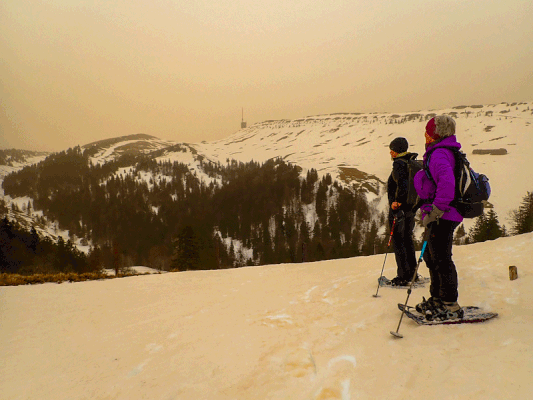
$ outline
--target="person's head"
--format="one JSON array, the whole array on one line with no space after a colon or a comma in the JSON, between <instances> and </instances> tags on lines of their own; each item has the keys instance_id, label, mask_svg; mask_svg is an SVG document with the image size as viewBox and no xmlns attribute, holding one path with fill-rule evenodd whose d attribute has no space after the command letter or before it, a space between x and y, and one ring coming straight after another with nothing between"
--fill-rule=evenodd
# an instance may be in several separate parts
<instances>
[{"instance_id":1,"label":"person's head","mask_svg":"<svg viewBox=\"0 0 533 400\"><path fill-rule=\"evenodd\" d=\"M391 157L393 159L406 153L408 149L408 143L406 139L402 137L398 137L391 141L390 145L389 145Z\"/></svg>"},{"instance_id":2,"label":"person's head","mask_svg":"<svg viewBox=\"0 0 533 400\"><path fill-rule=\"evenodd\" d=\"M439 141L447 137L455 135L455 130L456 126L453 118L447 115L440 115L433 118L427 123L426 128L425 136L426 140L426 148L435 142Z\"/></svg>"}]
</instances>

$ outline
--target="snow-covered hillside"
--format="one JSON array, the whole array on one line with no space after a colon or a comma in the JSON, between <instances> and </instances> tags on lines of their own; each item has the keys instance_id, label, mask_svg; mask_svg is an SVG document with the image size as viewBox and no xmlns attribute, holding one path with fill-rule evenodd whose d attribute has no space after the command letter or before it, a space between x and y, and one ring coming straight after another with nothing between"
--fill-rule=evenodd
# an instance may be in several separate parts
<instances>
[{"instance_id":1,"label":"snow-covered hillside","mask_svg":"<svg viewBox=\"0 0 533 400\"><path fill-rule=\"evenodd\" d=\"M48 153L42 152L37 152L15 151L18 153L28 153L22 157L18 157L15 159L11 159L11 157L7 157L3 162L0 162L0 193L3 197L4 193L1 183L3 181L4 177L11 173L19 170L25 166L28 165L36 164L45 159Z\"/></svg>"},{"instance_id":2,"label":"snow-covered hillside","mask_svg":"<svg viewBox=\"0 0 533 400\"><path fill-rule=\"evenodd\" d=\"M533 391L533 315L531 307L533 300L533 233L454 248L454 258L458 267L461 305L477 305L500 314L497 318L486 323L445 326L420 326L405 318L400 328L404 339L396 339L388 333L397 328L400 315L396 305L406 300L405 290L381 288L379 298L373 298L384 255L303 264L281 265L222 270L174 273L81 283L10 287L1 287L0 370L1 397L6 400L147 399L254 399L343 399L409 399L413 400L466 399L528 399ZM409 305L428 295L427 288L413 289ZM395 270L393 257L388 257L384 274L391 276ZM511 264L517 266L519 279L509 281L508 268ZM429 273L423 264L420 271L425 277Z\"/></svg>"},{"instance_id":3,"label":"snow-covered hillside","mask_svg":"<svg viewBox=\"0 0 533 400\"><path fill-rule=\"evenodd\" d=\"M390 173L391 165L388 145L393 138L400 136L407 138L410 144L410 150L422 156L424 149L424 129L428 119L435 115L446 113L455 117L457 124L457 136L474 169L485 174L489 177L492 188L491 202L502 223L508 223L509 212L517 207L526 192L532 190L530 180L519 178L532 167L530 154L533 154L533 102L485 105L459 106L441 110L430 110L405 113L366 114L346 113L313 116L292 120L268 121L255 124L227 138L218 141L189 144L175 144L146 135L135 135L94 143L83 148L99 147L99 152L92 157L93 162L106 162L127 151L139 150L146 154L151 152L158 161L178 161L185 164L200 178L209 183L213 180L205 175L199 165L199 159L223 164L232 159L244 162L253 160L261 162L278 157L302 167L305 171L314 167L321 175L328 173L345 184L366 190L370 199L375 198L378 193L383 194L384 185ZM483 154L473 154L473 150L489 150L505 149L505 155Z\"/></svg>"},{"instance_id":4,"label":"snow-covered hillside","mask_svg":"<svg viewBox=\"0 0 533 400\"><path fill-rule=\"evenodd\" d=\"M521 103L503 103L496 105L460 106L448 109L394 114L352 114L348 113L306 117L294 120L269 121L253 125L228 138L214 142L195 144L195 148L209 159L223 163L228 157L243 161L263 161L273 157L281 157L306 169L315 167L321 174L330 173L335 179L361 187L382 187L381 182L386 182L391 170L391 164L388 146L392 138L404 136L410 144L410 151L423 155L425 126L428 119L437 114L449 114L455 117L457 125L457 136L474 169L488 175L492 189L491 201L502 222L506 222L509 212L516 208L527 191L533 190L530 178L525 180L526 172L532 170L533 136L533 102ZM474 150L501 149L506 149L506 155L472 154Z\"/></svg>"},{"instance_id":5,"label":"snow-covered hillside","mask_svg":"<svg viewBox=\"0 0 533 400\"><path fill-rule=\"evenodd\" d=\"M175 143L163 140L150 135L142 134L131 135L108 139L95 142L84 145L81 149L91 152L91 157L90 159L93 164L102 164L116 159L125 154L147 154L171 146Z\"/></svg>"}]
</instances>

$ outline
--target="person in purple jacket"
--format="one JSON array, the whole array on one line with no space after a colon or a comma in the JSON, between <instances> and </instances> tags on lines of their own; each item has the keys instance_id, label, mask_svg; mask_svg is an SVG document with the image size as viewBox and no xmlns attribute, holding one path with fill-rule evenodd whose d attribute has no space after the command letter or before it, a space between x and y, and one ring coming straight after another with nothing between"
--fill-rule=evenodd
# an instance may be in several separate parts
<instances>
[{"instance_id":1,"label":"person in purple jacket","mask_svg":"<svg viewBox=\"0 0 533 400\"><path fill-rule=\"evenodd\" d=\"M450 148L462 148L455 135L455 121L449 115L440 115L433 118L427 123L425 135L426 141L426 151L423 157L425 168L416 174L414 182L417 193L424 202L420 209L422 222L425 228L431 230L426 250L423 257L429 270L431 279L430 292L431 297L427 301L424 297L422 302L416 306L417 311L425 314L428 319L454 319L463 317L463 311L457 302L458 296L458 280L456 268L452 258L452 246L454 232L463 219L457 210L449 204L455 199L455 158L453 152Z\"/></svg>"}]
</instances>

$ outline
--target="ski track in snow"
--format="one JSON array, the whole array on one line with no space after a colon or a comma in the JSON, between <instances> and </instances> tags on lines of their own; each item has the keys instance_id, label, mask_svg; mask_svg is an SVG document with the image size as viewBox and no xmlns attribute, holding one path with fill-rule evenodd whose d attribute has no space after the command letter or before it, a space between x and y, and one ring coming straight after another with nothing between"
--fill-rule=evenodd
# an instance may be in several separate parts
<instances>
[{"instance_id":1,"label":"ski track in snow","mask_svg":"<svg viewBox=\"0 0 533 400\"><path fill-rule=\"evenodd\" d=\"M151 360L147 360L137 366L128 373L127 377L130 378L136 377L137 375L141 374L144 368L148 363Z\"/></svg>"},{"instance_id":2,"label":"ski track in snow","mask_svg":"<svg viewBox=\"0 0 533 400\"><path fill-rule=\"evenodd\" d=\"M352 364L354 368L355 366L356 368L356 361L355 357L347 355L343 355L330 360L328 363L328 368L330 368L335 364L338 362L342 361L346 361Z\"/></svg>"},{"instance_id":3,"label":"ski track in snow","mask_svg":"<svg viewBox=\"0 0 533 400\"><path fill-rule=\"evenodd\" d=\"M318 286L314 286L308 290L305 294L303 298L303 299L305 302L309 302L310 300L310 295L313 290L314 292L314 289L318 288Z\"/></svg>"},{"instance_id":4,"label":"ski track in snow","mask_svg":"<svg viewBox=\"0 0 533 400\"><path fill-rule=\"evenodd\" d=\"M298 377L308 376L315 385L313 399L328 399L351 400L350 384L353 370L357 365L355 355L342 355L331 358L324 366L317 365L308 344L304 343L295 350L289 353L282 362L284 370L293 376ZM300 301L294 300L288 303L293 306L303 305L318 301L331 305L337 302L329 297L334 291L346 288L355 281L350 277L341 277L333 280L330 285L326 285L320 294L320 285L315 285L306 290L303 295L299 297ZM262 320L263 324L272 328L285 329L289 327L304 327L317 322L309 321L296 324L291 316L280 309L280 313L269 313ZM365 321L361 321L354 326L359 329L364 329Z\"/></svg>"}]
</instances>

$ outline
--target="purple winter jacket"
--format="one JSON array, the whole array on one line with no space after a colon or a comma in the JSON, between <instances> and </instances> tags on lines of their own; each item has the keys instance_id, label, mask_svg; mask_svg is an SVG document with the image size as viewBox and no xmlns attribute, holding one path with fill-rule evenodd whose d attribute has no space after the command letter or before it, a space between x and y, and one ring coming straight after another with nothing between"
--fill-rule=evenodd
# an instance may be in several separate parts
<instances>
[{"instance_id":1,"label":"purple winter jacket","mask_svg":"<svg viewBox=\"0 0 533 400\"><path fill-rule=\"evenodd\" d=\"M430 173L436 184L436 186L427 176L424 170L420 170L415 176L414 181L415 188L420 198L424 200L434 198L432 204L444 212L442 219L459 222L463 222L463 217L459 214L457 210L448 204L455 198L455 178L454 173L455 159L452 151L448 149L439 147L454 147L460 150L461 146L457 141L455 135L443 139L429 148L432 151L429 166ZM432 209L431 204L424 204L421 208L421 218L423 219ZM423 157L425 165L428 152L427 150Z\"/></svg>"}]
</instances>

